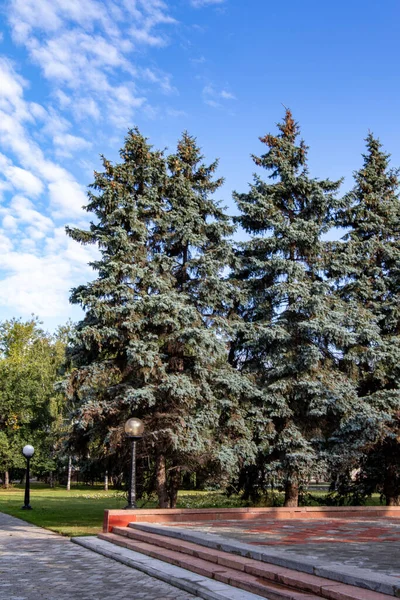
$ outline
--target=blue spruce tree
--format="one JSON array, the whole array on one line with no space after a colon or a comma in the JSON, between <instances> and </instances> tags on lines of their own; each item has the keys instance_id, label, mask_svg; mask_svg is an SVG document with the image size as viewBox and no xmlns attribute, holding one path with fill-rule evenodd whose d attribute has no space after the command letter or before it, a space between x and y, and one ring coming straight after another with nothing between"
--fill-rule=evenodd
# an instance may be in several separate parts
<instances>
[{"instance_id":1,"label":"blue spruce tree","mask_svg":"<svg viewBox=\"0 0 400 600\"><path fill-rule=\"evenodd\" d=\"M262 399L263 408L255 422L254 435L260 447L255 470L258 486L267 482L279 485L285 494L285 506L297 506L301 485L323 467L320 451L347 404L352 401L354 389L347 375L339 372L338 344L347 336L347 316L342 302L332 294L323 270L324 243L321 236L330 228L340 182L310 178L307 166L307 146L299 139L299 128L288 109L283 122L278 125L279 133L261 138L267 149L261 157L253 157L255 164L268 171L271 183L265 181L256 175L248 193L236 193L235 198L241 214L237 220L252 239L239 246L235 273L241 292L238 310L241 318L230 359L257 386Z\"/></svg>"},{"instance_id":2,"label":"blue spruce tree","mask_svg":"<svg viewBox=\"0 0 400 600\"><path fill-rule=\"evenodd\" d=\"M329 275L335 280L337 293L345 302L357 303L362 320L353 328L357 334L355 342L342 348L341 367L353 380L357 388L358 403L343 422L337 437L339 453L346 468L342 482L359 499L377 491L384 495L387 505L400 505L400 220L399 171L389 167L389 155L385 154L378 139L370 133L366 139L366 151L362 168L354 174L356 186L343 198L343 204L336 217L336 224L349 230L342 241L331 244ZM347 476L353 468L358 470L355 482L349 484Z\"/></svg>"},{"instance_id":3,"label":"blue spruce tree","mask_svg":"<svg viewBox=\"0 0 400 600\"><path fill-rule=\"evenodd\" d=\"M97 217L89 231L70 229L69 234L79 242L96 244L102 256L93 265L98 275L94 281L73 290L72 301L81 305L87 314L79 325L71 354L75 367L69 381L70 394L76 407L76 430L94 446L108 445L116 457L122 444L122 426L127 416L136 415L145 421L144 443L154 469L154 479L160 507L175 506L182 473L199 469L211 471L217 478L230 477L245 461L254 457L254 446L242 406L251 388L227 362L226 312L229 307L229 284L222 278L232 249L226 239L233 231L228 219L210 195L221 186L221 180L212 180L217 164L205 165L194 139L184 133L175 154L166 158L152 149L138 131L129 133L121 153L122 163L113 165L104 159L104 172L96 175L87 209Z\"/></svg>"}]
</instances>

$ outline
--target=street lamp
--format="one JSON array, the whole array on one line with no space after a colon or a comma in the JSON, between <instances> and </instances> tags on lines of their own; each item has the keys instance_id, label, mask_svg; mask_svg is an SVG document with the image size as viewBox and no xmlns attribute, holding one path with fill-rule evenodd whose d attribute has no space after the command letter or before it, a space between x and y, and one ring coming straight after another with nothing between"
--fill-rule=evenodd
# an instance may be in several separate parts
<instances>
[{"instance_id":1,"label":"street lamp","mask_svg":"<svg viewBox=\"0 0 400 600\"><path fill-rule=\"evenodd\" d=\"M124 508L129 509L135 509L136 508L136 442L142 438L144 429L144 423L139 419L135 418L131 418L126 421L124 429L126 435L131 441L131 469L128 493L128 505Z\"/></svg>"},{"instance_id":2,"label":"street lamp","mask_svg":"<svg viewBox=\"0 0 400 600\"><path fill-rule=\"evenodd\" d=\"M24 505L21 509L30 510L33 508L30 505L30 460L34 453L34 447L31 445L24 445L22 452L27 460L26 473L25 490Z\"/></svg>"}]
</instances>

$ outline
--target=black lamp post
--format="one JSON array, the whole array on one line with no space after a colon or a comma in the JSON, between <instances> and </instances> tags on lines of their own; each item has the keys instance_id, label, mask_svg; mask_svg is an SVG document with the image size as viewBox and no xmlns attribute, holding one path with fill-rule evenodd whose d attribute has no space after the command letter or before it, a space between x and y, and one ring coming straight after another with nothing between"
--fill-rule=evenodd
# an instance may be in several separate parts
<instances>
[{"instance_id":1,"label":"black lamp post","mask_svg":"<svg viewBox=\"0 0 400 600\"><path fill-rule=\"evenodd\" d=\"M21 509L30 510L33 508L30 505L30 460L34 453L34 447L30 445L25 445L22 452L25 457L27 461L26 471L25 492L24 503L24 507L23 505Z\"/></svg>"},{"instance_id":2,"label":"black lamp post","mask_svg":"<svg viewBox=\"0 0 400 600\"><path fill-rule=\"evenodd\" d=\"M133 509L137 508L136 503L136 442L142 438L144 429L144 424L140 419L134 418L129 418L125 424L125 434L131 441L131 469L128 493L128 505L124 508L129 509Z\"/></svg>"}]
</instances>

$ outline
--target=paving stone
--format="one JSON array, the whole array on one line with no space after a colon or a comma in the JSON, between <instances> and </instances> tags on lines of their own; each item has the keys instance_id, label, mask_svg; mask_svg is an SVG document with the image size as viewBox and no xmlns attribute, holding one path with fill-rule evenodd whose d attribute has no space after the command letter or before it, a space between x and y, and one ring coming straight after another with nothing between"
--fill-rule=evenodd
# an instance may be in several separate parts
<instances>
[{"instance_id":1,"label":"paving stone","mask_svg":"<svg viewBox=\"0 0 400 600\"><path fill-rule=\"evenodd\" d=\"M259 595L235 589L230 586L215 581L202 575L157 559L146 557L148 561L141 561L133 557L142 556L133 550L117 545L106 540L92 537L75 538L76 543L81 544L105 555L113 558L126 564L142 570L147 573L200 596L204 600L264 600ZM212 568L216 568L214 564L210 563ZM187 558L195 560L193 556Z\"/></svg>"},{"instance_id":2,"label":"paving stone","mask_svg":"<svg viewBox=\"0 0 400 600\"><path fill-rule=\"evenodd\" d=\"M136 600L200 600L198 596L189 593L160 580L79 546L72 544L68 539L10 516L0 513L0 598L6 600L102 600L134 598Z\"/></svg>"}]
</instances>

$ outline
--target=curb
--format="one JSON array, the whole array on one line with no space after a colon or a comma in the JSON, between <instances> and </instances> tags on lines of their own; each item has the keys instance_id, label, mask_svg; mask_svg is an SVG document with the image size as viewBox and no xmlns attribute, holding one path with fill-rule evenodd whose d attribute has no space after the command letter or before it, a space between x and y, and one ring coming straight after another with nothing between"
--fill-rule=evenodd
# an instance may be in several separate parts
<instances>
[{"instance_id":1,"label":"curb","mask_svg":"<svg viewBox=\"0 0 400 600\"><path fill-rule=\"evenodd\" d=\"M180 567L175 566L128 549L119 547L109 542L91 536L70 538L72 542L142 572L156 578L205 600L266 600L258 595L235 588L231 586L191 572Z\"/></svg>"}]
</instances>

